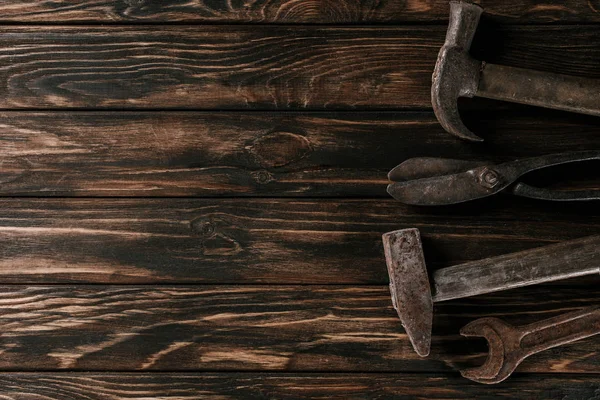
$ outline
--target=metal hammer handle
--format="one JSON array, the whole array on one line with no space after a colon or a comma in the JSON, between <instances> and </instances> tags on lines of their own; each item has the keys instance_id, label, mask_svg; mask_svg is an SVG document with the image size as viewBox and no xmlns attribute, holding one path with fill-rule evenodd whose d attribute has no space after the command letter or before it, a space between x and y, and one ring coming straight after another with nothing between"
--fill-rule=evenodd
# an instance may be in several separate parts
<instances>
[{"instance_id":1,"label":"metal hammer handle","mask_svg":"<svg viewBox=\"0 0 600 400\"><path fill-rule=\"evenodd\" d=\"M538 71L520 68L484 63L481 73L479 84L476 95L481 97L555 109L591 115L600 117L600 80Z\"/></svg>"},{"instance_id":2,"label":"metal hammer handle","mask_svg":"<svg viewBox=\"0 0 600 400\"><path fill-rule=\"evenodd\" d=\"M519 252L466 263L438 270L433 273L434 292L433 301L435 302L467 297L492 292L581 276L600 273L600 234L579 239Z\"/></svg>"},{"instance_id":3,"label":"metal hammer handle","mask_svg":"<svg viewBox=\"0 0 600 400\"><path fill-rule=\"evenodd\" d=\"M593 336L600 333L600 307L593 307L561 315L524 326L515 328L522 334L519 349L519 358L522 359L536 353L555 347Z\"/></svg>"}]
</instances>

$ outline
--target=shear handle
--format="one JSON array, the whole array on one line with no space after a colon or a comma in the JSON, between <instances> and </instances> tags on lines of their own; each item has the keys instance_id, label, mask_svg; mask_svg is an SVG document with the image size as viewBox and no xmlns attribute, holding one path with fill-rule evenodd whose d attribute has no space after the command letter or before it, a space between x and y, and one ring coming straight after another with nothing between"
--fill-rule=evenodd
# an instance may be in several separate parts
<instances>
[{"instance_id":1,"label":"shear handle","mask_svg":"<svg viewBox=\"0 0 600 400\"><path fill-rule=\"evenodd\" d=\"M555 201L579 201L600 200L600 190L583 190L573 191L555 190L535 187L522 183L517 183L511 190L512 194L528 198Z\"/></svg>"},{"instance_id":2,"label":"shear handle","mask_svg":"<svg viewBox=\"0 0 600 400\"><path fill-rule=\"evenodd\" d=\"M594 160L600 160L600 151L596 150L590 151L582 151L556 154L514 161L500 166L503 169L502 174L507 178L516 180L520 176L532 171L542 169L548 167L575 162ZM596 200L600 199L600 190L562 191L535 187L522 183L518 183L508 190L513 194L524 197L538 199L556 201L579 201Z\"/></svg>"},{"instance_id":3,"label":"shear handle","mask_svg":"<svg viewBox=\"0 0 600 400\"><path fill-rule=\"evenodd\" d=\"M563 164L593 160L600 160L600 150L594 150L590 151L582 151L554 154L520 160L499 165L497 168L507 181L515 181L521 176L532 171Z\"/></svg>"}]
</instances>

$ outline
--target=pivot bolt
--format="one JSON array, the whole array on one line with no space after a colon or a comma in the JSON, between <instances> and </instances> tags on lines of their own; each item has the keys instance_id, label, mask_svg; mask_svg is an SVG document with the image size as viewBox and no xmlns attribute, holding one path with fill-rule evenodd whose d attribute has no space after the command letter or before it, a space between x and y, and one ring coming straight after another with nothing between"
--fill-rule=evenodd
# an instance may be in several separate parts
<instances>
[{"instance_id":1,"label":"pivot bolt","mask_svg":"<svg viewBox=\"0 0 600 400\"><path fill-rule=\"evenodd\" d=\"M479 177L479 181L483 186L491 189L498 185L500 182L500 178L497 172L493 170L485 168L482 172Z\"/></svg>"}]
</instances>

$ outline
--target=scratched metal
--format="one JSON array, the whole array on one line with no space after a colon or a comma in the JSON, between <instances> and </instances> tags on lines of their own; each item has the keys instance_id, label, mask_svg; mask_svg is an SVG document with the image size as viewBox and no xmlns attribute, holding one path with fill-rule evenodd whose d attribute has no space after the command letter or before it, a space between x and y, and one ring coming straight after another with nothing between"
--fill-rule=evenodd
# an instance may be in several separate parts
<instances>
[{"instance_id":1,"label":"scratched metal","mask_svg":"<svg viewBox=\"0 0 600 400\"><path fill-rule=\"evenodd\" d=\"M416 352L423 357L429 356L433 315L433 303L422 247L420 235L418 229L412 228L387 233L382 236L390 281L390 290L392 298L392 303L399 317Z\"/></svg>"}]
</instances>

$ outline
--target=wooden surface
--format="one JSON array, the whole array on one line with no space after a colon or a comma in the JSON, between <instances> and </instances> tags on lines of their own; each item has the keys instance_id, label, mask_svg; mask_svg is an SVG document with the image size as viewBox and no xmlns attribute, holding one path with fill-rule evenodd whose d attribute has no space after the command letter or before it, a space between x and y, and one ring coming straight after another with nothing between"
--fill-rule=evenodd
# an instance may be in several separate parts
<instances>
[{"instance_id":1,"label":"wooden surface","mask_svg":"<svg viewBox=\"0 0 600 400\"><path fill-rule=\"evenodd\" d=\"M555 204L502 196L451 207L424 208L404 206L386 195L387 171L407 158L424 156L500 162L552 153L600 148L600 119L479 99L459 101L465 124L487 140L482 145L462 142L442 131L431 110L429 92L434 62L445 35L448 14L447 1L340 0L208 1L100 0L0 1L0 367L0 398L13 400L258 398L387 399L397 398L474 399L596 399L600 394L600 338L591 338L532 356L505 382L488 388L461 378L457 370L484 362L486 342L461 338L459 328L478 317L495 316L514 324L525 324L599 302L600 275L435 304L432 355L423 360L412 350L391 302L381 237L388 230L419 227L429 270L600 233L599 203ZM600 79L600 2L550 1L481 1L487 9L473 44L472 55L490 62ZM527 182L566 190L583 187L600 188L597 161L526 175Z\"/></svg>"},{"instance_id":2,"label":"wooden surface","mask_svg":"<svg viewBox=\"0 0 600 400\"><path fill-rule=\"evenodd\" d=\"M53 196L212 196L341 197L386 197L387 172L402 160L418 155L478 159L502 162L518 158L585 149L589 143L598 139L598 118L560 113L547 114L538 110L511 107L504 110L474 110L465 113L465 121L487 139L483 147L462 142L445 133L431 112L139 112L0 112L0 131L3 147L0 193L6 195Z\"/></svg>"},{"instance_id":3,"label":"wooden surface","mask_svg":"<svg viewBox=\"0 0 600 400\"><path fill-rule=\"evenodd\" d=\"M381 239L382 233L403 227L418 227L422 233L427 263L433 269L511 252L528 249L597 233L600 219L594 204L568 206L527 201L505 203L504 199L492 199L476 209L469 205L436 209L414 209L389 199L363 200L223 199L7 199L0 201L4 214L0 222L0 275L5 283L116 283L139 284L172 283L367 284L387 284L388 280ZM589 277L590 282L600 282L600 277Z\"/></svg>"},{"instance_id":4,"label":"wooden surface","mask_svg":"<svg viewBox=\"0 0 600 400\"><path fill-rule=\"evenodd\" d=\"M430 91L432 69L446 33L446 26L342 27L269 26L259 29L245 25L207 25L203 26L85 26L54 26L50 27L6 26L0 28L0 48L4 49L0 62L0 86L5 90L0 99L0 108L207 109L383 109L431 108ZM489 62L507 63L516 66L600 78L600 32L596 25L526 27L489 25L474 44L473 53ZM540 37L552 38L540 42Z\"/></svg>"},{"instance_id":5,"label":"wooden surface","mask_svg":"<svg viewBox=\"0 0 600 400\"><path fill-rule=\"evenodd\" d=\"M131 399L146 400L150 394L156 398L187 400L202 398L214 398L227 400L243 398L314 399L390 399L405 398L472 399L477 400L551 398L570 399L595 399L600 381L596 376L585 375L543 376L543 385L536 374L512 377L512 389L502 385L481 391L481 386L454 375L440 374L425 376L421 374L362 373L304 374L232 373L149 373L138 374L122 373L118 374L78 373L11 373L0 376L3 392L9 399L26 398L52 400L73 400L83 398L93 400Z\"/></svg>"},{"instance_id":6,"label":"wooden surface","mask_svg":"<svg viewBox=\"0 0 600 400\"><path fill-rule=\"evenodd\" d=\"M0 286L0 321L3 327L1 370L137 371L142 370L175 371L231 371L252 370L324 372L333 371L405 372L417 371L454 373L458 368L476 365L484 360L485 345L477 341L468 341L457 334L456 327L483 315L505 318L516 324L531 322L582 307L598 298L600 287L596 278L594 288L583 291L569 286L528 289L449 302L436 305L431 355L424 360L414 352L391 304L387 286L251 286L169 286L151 287L129 286ZM558 369L564 373L598 373L597 361L600 356L600 342L594 337L575 344L553 349L534 356L520 368L521 372L549 372ZM539 300L527 310L536 315L522 315L514 310L525 306L519 297L530 294Z\"/></svg>"},{"instance_id":7,"label":"wooden surface","mask_svg":"<svg viewBox=\"0 0 600 400\"><path fill-rule=\"evenodd\" d=\"M448 16L447 2L443 0L415 0L407 1L385 0L277 0L269 1L253 0L244 2L200 0L192 2L183 0L126 0L122 1L98 0L75 1L71 0L18 0L1 2L0 7L0 22L37 23L49 24L56 23L158 23L166 24L179 22L216 23L340 24L381 23L392 24L421 22L432 23L446 23ZM596 1L559 0L507 2L480 0L476 2L485 7L487 13L503 23L556 23L575 22L600 23L600 8Z\"/></svg>"}]
</instances>

